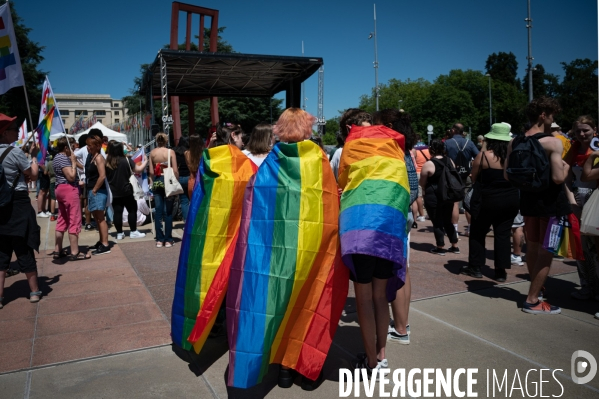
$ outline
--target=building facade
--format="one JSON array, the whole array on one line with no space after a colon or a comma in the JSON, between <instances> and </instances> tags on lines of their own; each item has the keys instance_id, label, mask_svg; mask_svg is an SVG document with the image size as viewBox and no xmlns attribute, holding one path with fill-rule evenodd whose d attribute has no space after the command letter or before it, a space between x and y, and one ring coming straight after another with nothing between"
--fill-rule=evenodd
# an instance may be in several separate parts
<instances>
[{"instance_id":1,"label":"building facade","mask_svg":"<svg viewBox=\"0 0 599 399\"><path fill-rule=\"evenodd\" d=\"M65 128L68 132L71 127L80 116L86 119L95 115L97 121L106 126L110 126L115 123L119 123L124 121L127 113L127 108L125 108L122 100L118 99L112 99L110 95L106 94L54 94Z\"/></svg>"}]
</instances>

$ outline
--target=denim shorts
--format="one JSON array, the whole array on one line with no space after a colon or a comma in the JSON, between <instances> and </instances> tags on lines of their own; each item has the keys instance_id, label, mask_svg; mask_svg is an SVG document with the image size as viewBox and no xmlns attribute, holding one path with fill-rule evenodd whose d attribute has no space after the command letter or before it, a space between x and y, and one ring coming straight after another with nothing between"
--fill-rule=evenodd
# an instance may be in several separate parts
<instances>
[{"instance_id":1,"label":"denim shorts","mask_svg":"<svg viewBox=\"0 0 599 399\"><path fill-rule=\"evenodd\" d=\"M88 209L90 212L97 211L103 211L106 209L107 197L107 193L106 189L99 189L95 195L93 193L90 189L88 192Z\"/></svg>"}]
</instances>

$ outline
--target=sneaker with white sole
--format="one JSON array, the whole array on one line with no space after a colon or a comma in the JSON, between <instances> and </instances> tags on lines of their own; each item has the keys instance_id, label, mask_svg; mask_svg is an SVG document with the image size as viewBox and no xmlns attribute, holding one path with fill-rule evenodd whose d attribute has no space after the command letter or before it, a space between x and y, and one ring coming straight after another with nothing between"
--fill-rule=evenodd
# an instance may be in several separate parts
<instances>
[{"instance_id":1,"label":"sneaker with white sole","mask_svg":"<svg viewBox=\"0 0 599 399\"><path fill-rule=\"evenodd\" d=\"M124 233L117 233L116 239L119 240L123 240L125 236Z\"/></svg>"},{"instance_id":2,"label":"sneaker with white sole","mask_svg":"<svg viewBox=\"0 0 599 399\"><path fill-rule=\"evenodd\" d=\"M44 212L38 212L37 215L37 217L42 218L49 218L50 215L48 213Z\"/></svg>"},{"instance_id":3,"label":"sneaker with white sole","mask_svg":"<svg viewBox=\"0 0 599 399\"><path fill-rule=\"evenodd\" d=\"M111 251L109 246L105 246L102 244L100 244L100 245L96 250L92 252L92 255L101 255L110 253Z\"/></svg>"},{"instance_id":4,"label":"sneaker with white sole","mask_svg":"<svg viewBox=\"0 0 599 399\"><path fill-rule=\"evenodd\" d=\"M524 263L521 256L517 256L513 254L511 254L511 264L514 265L523 266L524 264Z\"/></svg>"},{"instance_id":5,"label":"sneaker with white sole","mask_svg":"<svg viewBox=\"0 0 599 399\"><path fill-rule=\"evenodd\" d=\"M129 237L132 239L138 238L142 238L146 236L146 234L144 233L142 233L137 230L131 232Z\"/></svg>"},{"instance_id":6,"label":"sneaker with white sole","mask_svg":"<svg viewBox=\"0 0 599 399\"><path fill-rule=\"evenodd\" d=\"M401 334L394 329L396 328L390 327L388 333L387 337L387 341L389 341L405 345L409 345L410 343L410 335L409 333L403 334Z\"/></svg>"},{"instance_id":7,"label":"sneaker with white sole","mask_svg":"<svg viewBox=\"0 0 599 399\"><path fill-rule=\"evenodd\" d=\"M552 315L561 313L561 308L556 306L551 305L545 301L539 301L535 304L531 304L525 301L522 308L522 311L531 314L541 314Z\"/></svg>"},{"instance_id":8,"label":"sneaker with white sole","mask_svg":"<svg viewBox=\"0 0 599 399\"><path fill-rule=\"evenodd\" d=\"M424 222L426 221L426 217L424 216L420 216L416 218L416 221L419 222Z\"/></svg>"}]
</instances>

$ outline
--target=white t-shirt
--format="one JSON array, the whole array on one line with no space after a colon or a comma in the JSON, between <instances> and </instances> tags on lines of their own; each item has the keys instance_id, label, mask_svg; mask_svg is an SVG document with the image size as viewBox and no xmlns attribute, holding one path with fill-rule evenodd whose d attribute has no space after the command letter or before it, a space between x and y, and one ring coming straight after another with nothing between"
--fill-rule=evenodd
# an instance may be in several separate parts
<instances>
[{"instance_id":1,"label":"white t-shirt","mask_svg":"<svg viewBox=\"0 0 599 399\"><path fill-rule=\"evenodd\" d=\"M259 167L261 166L261 165L268 155L268 154L262 157L258 157L252 154L247 150L242 150L242 154L243 153L250 159Z\"/></svg>"},{"instance_id":2,"label":"white t-shirt","mask_svg":"<svg viewBox=\"0 0 599 399\"><path fill-rule=\"evenodd\" d=\"M340 159L342 152L343 148L338 148L334 153L331 159L330 164L334 174L335 178L338 179L338 172L340 163Z\"/></svg>"}]
</instances>

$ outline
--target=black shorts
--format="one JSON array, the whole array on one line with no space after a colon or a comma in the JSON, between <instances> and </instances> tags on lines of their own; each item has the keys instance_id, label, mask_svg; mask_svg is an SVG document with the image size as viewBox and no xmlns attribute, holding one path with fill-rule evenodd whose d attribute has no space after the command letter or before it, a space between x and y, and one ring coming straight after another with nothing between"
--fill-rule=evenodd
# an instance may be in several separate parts
<instances>
[{"instance_id":1,"label":"black shorts","mask_svg":"<svg viewBox=\"0 0 599 399\"><path fill-rule=\"evenodd\" d=\"M37 272L35 255L33 249L27 246L26 238L13 236L0 235L0 272L6 271L9 267L13 251L16 255L19 269L22 273Z\"/></svg>"},{"instance_id":2,"label":"black shorts","mask_svg":"<svg viewBox=\"0 0 599 399\"><path fill-rule=\"evenodd\" d=\"M48 176L41 174L39 175L40 189L41 190L45 190L45 191L49 190L50 186L50 179Z\"/></svg>"},{"instance_id":3,"label":"black shorts","mask_svg":"<svg viewBox=\"0 0 599 399\"><path fill-rule=\"evenodd\" d=\"M372 278L383 279L388 279L392 277L394 265L391 261L373 256L361 254L353 254L352 258L356 275L354 277L350 272L350 279L355 282L362 284L367 284L372 282Z\"/></svg>"}]
</instances>

